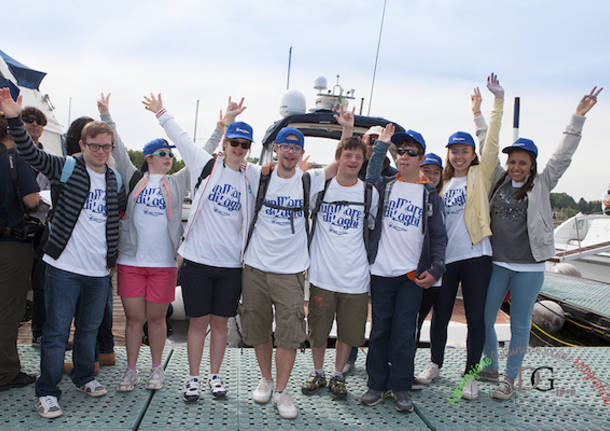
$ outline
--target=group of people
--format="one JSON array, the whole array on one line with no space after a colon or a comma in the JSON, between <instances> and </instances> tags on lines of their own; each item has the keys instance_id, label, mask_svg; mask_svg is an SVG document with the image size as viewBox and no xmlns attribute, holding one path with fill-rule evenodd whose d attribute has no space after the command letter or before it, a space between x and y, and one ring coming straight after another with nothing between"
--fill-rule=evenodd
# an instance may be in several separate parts
<instances>
[{"instance_id":1,"label":"group of people","mask_svg":"<svg viewBox=\"0 0 610 431\"><path fill-rule=\"evenodd\" d=\"M227 340L227 319L240 314L243 343L253 346L262 376L251 398L258 403L273 402L282 418L296 418L298 411L287 389L297 350L307 339L311 346L313 369L300 389L309 396L327 385L334 400L347 398L346 372L364 341L370 294L372 321L367 358L368 390L359 398L365 406L377 405L391 390L398 411L411 412L414 408L409 391L430 383L439 374L458 285L462 288L468 328L465 374L476 368L480 379L498 383L492 394L497 399L510 399L528 340L531 312L544 277L544 261L554 254L550 192L568 167L579 142L586 114L595 104L600 91L595 88L580 101L557 149L541 173L537 168L538 149L532 140L522 138L501 150L509 156L504 170L497 157L505 91L493 73L486 84L494 98L489 127L481 115L481 95L477 88L471 98L478 144L468 132L459 131L448 137L446 166L438 155L426 152L425 138L417 131L396 132L393 124L372 127L362 137L354 135L354 112L340 112L334 117L344 130L332 164L312 171L303 160L305 141L302 132L292 126L281 129L275 138L276 165L260 167L245 160L254 138L251 125L235 119L247 108L230 100L206 146L199 147L163 106L161 95L148 95L142 102L156 117L169 139L158 138L143 146L144 162L139 168L132 164L109 111L109 95L102 94L97 105L102 120L86 122L78 138L79 156L60 157L45 153L25 130L20 100L13 100L7 89L0 90L2 164L17 162L20 187L9 195L12 207L0 214L8 220L0 245L4 277L4 255L30 252L27 242L15 236L24 219L16 216L39 204L30 166L50 181L53 202L49 237L44 247L46 317L42 331L40 376L36 381L36 411L45 419L61 416L59 383L72 319L76 326L71 377L76 389L96 398L108 391L94 376L97 334L111 293L110 271L116 264L118 288L126 314L127 368L116 390L133 391L140 381L137 366L143 323L148 323L152 367L145 388L159 390L165 381L161 360L166 336L165 313L174 296L177 274L176 256L182 256L181 277L182 293L189 324L187 340L189 374L182 389L185 402L196 402L201 394L200 368L206 334L209 327L210 367L207 381L212 397L223 398L229 391L220 373ZM8 322L4 312L8 287L2 278L2 336L15 335L3 342L0 381L12 387L33 383L20 369L15 344L17 323ZM511 345L506 370L500 379L494 322L502 300L511 291ZM431 363L416 376L414 358L422 322L431 309ZM334 369L327 383L323 366L327 340L334 320L337 326ZM182 202L189 191L193 202L186 227L181 226ZM174 147L180 152L186 167L170 176ZM461 395L466 399L478 398L477 379L471 379ZM11 310L22 305L22 292L11 293ZM304 280L309 281L308 315L304 309ZM477 370L483 354L491 359L483 370ZM389 165L388 150L393 154L396 169ZM21 283L30 276L18 270ZM274 345L276 374L272 373Z\"/></svg>"}]
</instances>

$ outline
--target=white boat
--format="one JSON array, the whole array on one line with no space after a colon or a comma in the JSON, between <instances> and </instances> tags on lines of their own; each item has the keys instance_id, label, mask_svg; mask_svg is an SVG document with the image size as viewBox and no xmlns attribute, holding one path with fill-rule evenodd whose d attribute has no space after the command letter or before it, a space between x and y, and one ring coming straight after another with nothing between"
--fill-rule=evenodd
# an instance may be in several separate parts
<instances>
[{"instance_id":1,"label":"white boat","mask_svg":"<svg viewBox=\"0 0 610 431\"><path fill-rule=\"evenodd\" d=\"M555 248L557 253L554 259L547 264L552 271L555 265L564 262L568 263L577 269L583 278L610 283L610 216L598 214L584 215L580 213L567 220L557 227L554 232Z\"/></svg>"}]
</instances>

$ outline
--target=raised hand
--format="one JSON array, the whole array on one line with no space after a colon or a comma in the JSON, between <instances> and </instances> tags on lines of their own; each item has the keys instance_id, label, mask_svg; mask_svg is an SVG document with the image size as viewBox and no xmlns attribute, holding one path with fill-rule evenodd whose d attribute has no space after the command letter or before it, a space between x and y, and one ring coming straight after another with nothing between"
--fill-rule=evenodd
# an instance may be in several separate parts
<instances>
[{"instance_id":1,"label":"raised hand","mask_svg":"<svg viewBox=\"0 0 610 431\"><path fill-rule=\"evenodd\" d=\"M310 156L309 155L305 156L303 153L303 156L299 162L298 161L298 166L302 171L306 171L311 169L312 168L312 164L308 161Z\"/></svg>"},{"instance_id":2,"label":"raised hand","mask_svg":"<svg viewBox=\"0 0 610 431\"><path fill-rule=\"evenodd\" d=\"M150 93L150 97L144 96L144 100L141 103L145 105L145 109L146 109L156 114L163 109L163 103L161 93L156 96L152 93Z\"/></svg>"},{"instance_id":3,"label":"raised hand","mask_svg":"<svg viewBox=\"0 0 610 431\"><path fill-rule=\"evenodd\" d=\"M603 88L597 89L597 86L594 86L590 93L583 96L576 108L576 115L585 116L588 112L597 102L597 97Z\"/></svg>"},{"instance_id":4,"label":"raised hand","mask_svg":"<svg viewBox=\"0 0 610 431\"><path fill-rule=\"evenodd\" d=\"M394 124L390 123L388 123L383 130L380 135L378 139L379 140L384 142L391 143L391 138L392 136L395 132L395 128Z\"/></svg>"},{"instance_id":5,"label":"raised hand","mask_svg":"<svg viewBox=\"0 0 610 431\"><path fill-rule=\"evenodd\" d=\"M103 91L100 95L100 99L97 102L97 107L100 114L100 115L109 114L109 100L111 93L108 93L105 97Z\"/></svg>"},{"instance_id":6,"label":"raised hand","mask_svg":"<svg viewBox=\"0 0 610 431\"><path fill-rule=\"evenodd\" d=\"M479 87L475 87L474 90L473 94L471 96L472 107L472 111L475 116L477 116L481 114L481 109L482 97L480 92Z\"/></svg>"},{"instance_id":7,"label":"raised hand","mask_svg":"<svg viewBox=\"0 0 610 431\"><path fill-rule=\"evenodd\" d=\"M7 118L13 118L18 117L21 112L22 101L22 97L23 96L19 95L16 103L12 98L10 94L10 90L7 88L2 88L0 91L0 110L4 113Z\"/></svg>"},{"instance_id":8,"label":"raised hand","mask_svg":"<svg viewBox=\"0 0 610 431\"><path fill-rule=\"evenodd\" d=\"M487 87L492 94L497 98L502 99L504 98L504 90L502 86L500 84L498 78L496 74L492 73L487 79Z\"/></svg>"},{"instance_id":9,"label":"raised hand","mask_svg":"<svg viewBox=\"0 0 610 431\"><path fill-rule=\"evenodd\" d=\"M340 115L335 114L333 115L336 120L338 124L345 128L354 128L354 117L355 107L353 107L351 112L349 111L344 111L342 104L340 108Z\"/></svg>"},{"instance_id":10,"label":"raised hand","mask_svg":"<svg viewBox=\"0 0 610 431\"><path fill-rule=\"evenodd\" d=\"M247 107L243 105L244 101L244 97L242 97L239 104L231 101L231 96L229 96L226 111L224 118L224 124L230 124L235 121L236 117L242 113Z\"/></svg>"}]
</instances>

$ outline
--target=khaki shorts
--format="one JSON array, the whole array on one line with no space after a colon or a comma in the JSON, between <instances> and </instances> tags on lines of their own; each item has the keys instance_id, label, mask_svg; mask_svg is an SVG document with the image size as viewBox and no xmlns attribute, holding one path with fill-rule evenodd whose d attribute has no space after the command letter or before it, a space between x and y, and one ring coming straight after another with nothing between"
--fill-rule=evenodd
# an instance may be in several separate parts
<instances>
[{"instance_id":1,"label":"khaki shorts","mask_svg":"<svg viewBox=\"0 0 610 431\"><path fill-rule=\"evenodd\" d=\"M239 310L241 320L243 340L247 345L254 346L268 342L272 337L272 327L275 307L275 346L287 349L298 349L306 338L304 304L304 273L280 274L262 271L246 265L242 273L242 303Z\"/></svg>"},{"instance_id":2,"label":"khaki shorts","mask_svg":"<svg viewBox=\"0 0 610 431\"><path fill-rule=\"evenodd\" d=\"M361 346L364 342L365 328L368 312L369 293L353 294L335 292L316 287L310 284L310 296L307 319L308 325L308 337L312 347L325 347L336 315L337 327L337 340L352 347Z\"/></svg>"}]
</instances>

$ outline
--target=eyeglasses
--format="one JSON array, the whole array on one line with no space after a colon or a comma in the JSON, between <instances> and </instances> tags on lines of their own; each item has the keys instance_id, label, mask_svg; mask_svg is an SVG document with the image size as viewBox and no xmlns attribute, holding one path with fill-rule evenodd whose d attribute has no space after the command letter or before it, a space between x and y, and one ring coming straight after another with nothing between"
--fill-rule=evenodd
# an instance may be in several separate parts
<instances>
[{"instance_id":1,"label":"eyeglasses","mask_svg":"<svg viewBox=\"0 0 610 431\"><path fill-rule=\"evenodd\" d=\"M85 145L87 145L91 151L96 152L100 150L100 149L104 151L106 153L110 153L114 147L112 144L107 144L103 145L95 143L85 143Z\"/></svg>"},{"instance_id":2,"label":"eyeglasses","mask_svg":"<svg viewBox=\"0 0 610 431\"><path fill-rule=\"evenodd\" d=\"M233 147L237 147L241 145L241 148L246 150L250 148L251 144L251 142L247 141L230 140L230 145Z\"/></svg>"},{"instance_id":3,"label":"eyeglasses","mask_svg":"<svg viewBox=\"0 0 610 431\"><path fill-rule=\"evenodd\" d=\"M39 125L41 126L45 126L46 125L46 121L42 121L34 117L31 117L27 116L22 118L23 122L30 124L35 122Z\"/></svg>"},{"instance_id":4,"label":"eyeglasses","mask_svg":"<svg viewBox=\"0 0 610 431\"><path fill-rule=\"evenodd\" d=\"M419 155L419 151L417 149L411 148L397 148L397 150L396 150L398 155L402 155L406 154L410 156L411 157L415 157Z\"/></svg>"},{"instance_id":5,"label":"eyeglasses","mask_svg":"<svg viewBox=\"0 0 610 431\"><path fill-rule=\"evenodd\" d=\"M173 153L172 153L168 151L158 151L151 154L153 156L165 157L169 157L170 159L174 157Z\"/></svg>"},{"instance_id":6,"label":"eyeglasses","mask_svg":"<svg viewBox=\"0 0 610 431\"><path fill-rule=\"evenodd\" d=\"M374 146L376 142L377 138L375 138L369 135L368 141L368 145L370 146Z\"/></svg>"},{"instance_id":7,"label":"eyeglasses","mask_svg":"<svg viewBox=\"0 0 610 431\"><path fill-rule=\"evenodd\" d=\"M289 152L297 153L302 151L302 147L298 145L292 144L283 143L278 145L280 151L288 153Z\"/></svg>"}]
</instances>

